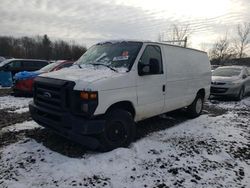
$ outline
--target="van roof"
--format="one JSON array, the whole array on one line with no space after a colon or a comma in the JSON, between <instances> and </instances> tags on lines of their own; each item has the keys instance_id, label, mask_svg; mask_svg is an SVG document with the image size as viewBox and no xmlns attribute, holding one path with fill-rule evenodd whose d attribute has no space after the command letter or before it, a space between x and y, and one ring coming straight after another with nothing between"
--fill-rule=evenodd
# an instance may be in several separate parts
<instances>
[{"instance_id":1,"label":"van roof","mask_svg":"<svg viewBox=\"0 0 250 188\"><path fill-rule=\"evenodd\" d=\"M192 50L204 53L208 53L207 52L200 50L186 47L175 45L164 42L158 42L147 40L129 40L123 39L125 40L111 40L103 41L96 44L112 43L116 44L114 43L129 42L137 42L148 43L152 43L157 44L170 46L177 47L179 48Z\"/></svg>"}]
</instances>

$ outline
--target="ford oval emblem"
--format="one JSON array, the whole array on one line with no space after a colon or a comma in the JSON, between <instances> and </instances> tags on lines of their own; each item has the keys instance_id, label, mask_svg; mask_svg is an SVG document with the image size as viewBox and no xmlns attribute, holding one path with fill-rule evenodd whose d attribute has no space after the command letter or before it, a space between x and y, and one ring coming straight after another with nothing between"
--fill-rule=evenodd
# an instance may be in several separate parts
<instances>
[{"instance_id":1,"label":"ford oval emblem","mask_svg":"<svg viewBox=\"0 0 250 188\"><path fill-rule=\"evenodd\" d=\"M47 98L51 98L52 97L51 93L47 92L45 92L44 91L43 96Z\"/></svg>"}]
</instances>

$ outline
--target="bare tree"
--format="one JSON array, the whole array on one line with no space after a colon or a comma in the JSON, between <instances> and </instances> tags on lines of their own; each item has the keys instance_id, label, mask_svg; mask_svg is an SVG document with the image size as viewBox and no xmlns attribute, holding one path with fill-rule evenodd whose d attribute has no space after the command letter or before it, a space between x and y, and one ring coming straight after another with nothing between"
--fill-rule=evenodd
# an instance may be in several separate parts
<instances>
[{"instance_id":1,"label":"bare tree","mask_svg":"<svg viewBox=\"0 0 250 188\"><path fill-rule=\"evenodd\" d=\"M244 23L242 24L238 24L237 29L238 39L237 39L235 47L236 47L237 52L237 56L240 58L244 57L246 54L244 53L246 49L247 49L250 42L249 38L250 34L250 23Z\"/></svg>"},{"instance_id":2,"label":"bare tree","mask_svg":"<svg viewBox=\"0 0 250 188\"><path fill-rule=\"evenodd\" d=\"M212 64L214 61L214 63L223 65L228 61L231 59L236 57L236 53L235 48L232 47L230 42L226 34L223 38L221 38L214 44L212 49L210 50L209 54Z\"/></svg>"},{"instance_id":3,"label":"bare tree","mask_svg":"<svg viewBox=\"0 0 250 188\"><path fill-rule=\"evenodd\" d=\"M191 34L191 30L189 25L179 25L173 24L171 29L165 32L159 34L159 36L158 40L163 41L169 42L169 43L178 45L182 46L184 42L184 46L187 46L187 38L189 38Z\"/></svg>"}]
</instances>

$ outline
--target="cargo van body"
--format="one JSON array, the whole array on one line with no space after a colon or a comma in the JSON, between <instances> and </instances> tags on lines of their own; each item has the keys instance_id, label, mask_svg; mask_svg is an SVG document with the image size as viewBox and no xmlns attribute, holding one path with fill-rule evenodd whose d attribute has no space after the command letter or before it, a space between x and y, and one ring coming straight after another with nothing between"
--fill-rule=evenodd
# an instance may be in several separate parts
<instances>
[{"instance_id":1,"label":"cargo van body","mask_svg":"<svg viewBox=\"0 0 250 188\"><path fill-rule=\"evenodd\" d=\"M96 143L96 145L104 145L103 148L110 149L127 145L134 138L135 122L171 111L178 109L187 107L192 117L198 117L201 113L204 101L208 98L210 93L211 73L210 64L207 54L204 52L192 49L160 43L135 41L113 41L98 44L89 49L76 63L73 67L39 76L35 81L34 90L34 100L30 105L30 111L34 120L43 126L51 128L64 136L74 138L83 144ZM94 142L89 139L91 135L100 135L101 141ZM94 62L86 63L89 60L97 55ZM84 136L88 138L83 141Z\"/></svg>"}]
</instances>

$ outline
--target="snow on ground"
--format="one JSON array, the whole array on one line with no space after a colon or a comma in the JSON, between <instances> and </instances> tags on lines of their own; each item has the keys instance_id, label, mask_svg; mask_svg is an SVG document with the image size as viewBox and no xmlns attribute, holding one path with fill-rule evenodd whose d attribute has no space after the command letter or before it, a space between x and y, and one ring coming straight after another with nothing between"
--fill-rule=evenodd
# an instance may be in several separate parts
<instances>
[{"instance_id":1,"label":"snow on ground","mask_svg":"<svg viewBox=\"0 0 250 188\"><path fill-rule=\"evenodd\" d=\"M21 114L29 111L29 108L27 107L22 107L20 108L15 110L11 109L13 110L8 110L9 113L16 113Z\"/></svg>"},{"instance_id":2,"label":"snow on ground","mask_svg":"<svg viewBox=\"0 0 250 188\"><path fill-rule=\"evenodd\" d=\"M16 110L20 109L19 112L21 111L21 113L24 112L24 111L29 109L26 108L28 107L28 103L33 99L31 98L18 97L10 96L4 96L0 97L0 109L6 109L4 108L13 109L18 109ZM25 108L25 110L24 110L23 108Z\"/></svg>"},{"instance_id":3,"label":"snow on ground","mask_svg":"<svg viewBox=\"0 0 250 188\"><path fill-rule=\"evenodd\" d=\"M248 109L249 111L250 107L250 100L234 101L223 101L225 102L221 101L211 100L211 103L209 104L213 104L217 106L218 107L229 110L233 110L231 109L237 110Z\"/></svg>"},{"instance_id":4,"label":"snow on ground","mask_svg":"<svg viewBox=\"0 0 250 188\"><path fill-rule=\"evenodd\" d=\"M26 137L18 142L11 144L0 149L1 154L0 161L0 186L5 187L95 187L210 187L249 187L250 183L250 163L249 156L242 157L242 151L249 149L249 113L250 97L239 103L229 102L224 102L218 104L220 108L231 109L226 114L211 117L209 113L192 120L188 120L180 124L164 130L152 133L134 143L128 148L119 148L110 152L104 153L99 153L87 152L83 156L76 158L72 158L52 150L36 140L32 138ZM27 125L32 128L38 127L32 120L15 126L15 127ZM236 107L245 112L241 114L232 110ZM212 107L214 104L209 103Z\"/></svg>"},{"instance_id":5,"label":"snow on ground","mask_svg":"<svg viewBox=\"0 0 250 188\"><path fill-rule=\"evenodd\" d=\"M23 130L27 130L31 129L40 128L40 126L36 123L33 121L24 121L26 122L19 123L6 127L5 127L1 129L1 133L4 133L9 131L14 132L22 131Z\"/></svg>"}]
</instances>

